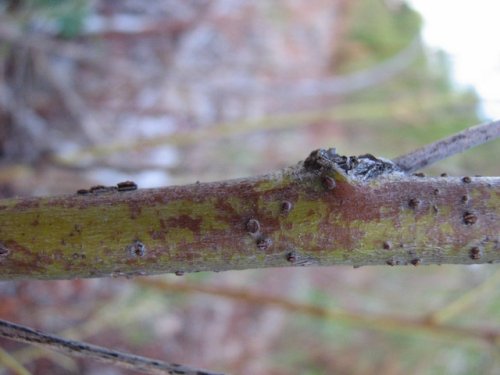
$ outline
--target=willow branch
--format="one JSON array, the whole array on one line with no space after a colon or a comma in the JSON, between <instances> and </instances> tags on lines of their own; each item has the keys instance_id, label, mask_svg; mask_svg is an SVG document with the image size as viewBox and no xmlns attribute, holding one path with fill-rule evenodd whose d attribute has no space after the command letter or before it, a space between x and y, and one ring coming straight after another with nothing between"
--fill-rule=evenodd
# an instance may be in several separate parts
<instances>
[{"instance_id":1,"label":"willow branch","mask_svg":"<svg viewBox=\"0 0 500 375\"><path fill-rule=\"evenodd\" d=\"M347 158L336 154L331 150L314 151L302 164L268 175L237 180L153 189L135 189L135 184L129 182L113 187L94 187L68 196L0 200L0 279L63 279L79 277L124 276L274 267L345 264L350 265L378 265L465 264L494 263L500 261L500 177L468 177L424 178L402 174L393 163L368 155Z\"/></svg>"},{"instance_id":2,"label":"willow branch","mask_svg":"<svg viewBox=\"0 0 500 375\"><path fill-rule=\"evenodd\" d=\"M221 375L221 374L177 364L163 362L144 357L116 351L90 344L78 341L68 340L57 336L39 332L27 327L2 320L0 320L0 336L9 339L16 341L39 346L47 349L56 350L68 355L73 356L83 357L133 370L145 374L161 374L204 375Z\"/></svg>"},{"instance_id":3,"label":"willow branch","mask_svg":"<svg viewBox=\"0 0 500 375\"><path fill-rule=\"evenodd\" d=\"M428 145L407 154L393 160L404 172L413 172L428 166L439 161L465 151L476 146L480 145L500 137L500 120L478 125L466 129L461 132Z\"/></svg>"},{"instance_id":4,"label":"willow branch","mask_svg":"<svg viewBox=\"0 0 500 375\"><path fill-rule=\"evenodd\" d=\"M79 277L127 276L274 267L347 264L356 266L367 265L475 264L500 262L500 177L448 177L430 178L408 175L396 164L369 154L349 157L338 155L334 149L314 151L298 165L267 175L235 180L153 189L138 189L135 183L129 181L112 187L96 186L67 196L0 200L0 279L63 279ZM499 123L472 128L468 133L458 135L443 143L453 149L466 138L469 145L494 136Z\"/></svg>"}]
</instances>

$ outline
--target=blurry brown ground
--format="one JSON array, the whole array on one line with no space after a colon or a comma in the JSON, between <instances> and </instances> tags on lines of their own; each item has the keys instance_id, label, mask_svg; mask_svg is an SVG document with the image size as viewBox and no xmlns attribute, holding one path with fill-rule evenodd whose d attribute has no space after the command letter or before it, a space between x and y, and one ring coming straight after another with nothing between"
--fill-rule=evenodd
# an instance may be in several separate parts
<instances>
[{"instance_id":1,"label":"blurry brown ground","mask_svg":"<svg viewBox=\"0 0 500 375\"><path fill-rule=\"evenodd\" d=\"M40 2L11 1L2 6L0 18L0 197L71 193L94 184L112 185L125 180L134 180L141 188L249 176L293 164L318 147L334 147L346 154L372 153L390 158L457 129L450 125L452 113L462 121L457 128L474 123L476 101L436 94L441 77L424 79L407 73L407 81L415 80L415 90L405 91L407 83L390 83L424 57L411 44L376 64L367 60L367 46L347 38L363 2L316 0L284 1L205 0L95 1L84 7L84 25L73 35L70 30L56 29L62 19L46 13ZM383 332L302 316L274 308L195 293L162 293L128 279L107 279L48 282L26 281L0 283L0 317L55 333L160 359L239 374L428 374L499 373L500 365L494 351L479 344L444 341L422 335ZM497 267L433 267L400 268L378 267L355 269L345 267L261 270L159 277L170 281L249 289L258 292L350 311L419 317L448 304L493 275ZM129 372L83 360L70 359L2 340L0 345L35 374L124 374ZM450 174L499 174L498 163L493 164L495 145L448 160L430 173L445 170ZM454 317L451 323L499 327L499 293L493 288ZM385 7L387 13L398 17L403 7L398 1L372 1ZM362 83L348 68L366 73Z\"/></svg>"}]
</instances>

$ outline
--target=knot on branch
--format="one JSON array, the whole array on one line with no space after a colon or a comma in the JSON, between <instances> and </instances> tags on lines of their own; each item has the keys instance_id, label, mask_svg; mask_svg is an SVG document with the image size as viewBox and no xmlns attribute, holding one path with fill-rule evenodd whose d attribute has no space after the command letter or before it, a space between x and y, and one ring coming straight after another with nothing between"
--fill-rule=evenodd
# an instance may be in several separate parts
<instances>
[{"instance_id":1,"label":"knot on branch","mask_svg":"<svg viewBox=\"0 0 500 375\"><path fill-rule=\"evenodd\" d=\"M319 173L332 171L337 172L345 176L359 180L367 180L379 177L381 175L396 173L403 173L403 171L395 164L389 160L375 157L371 154L365 154L358 156L346 156L337 154L335 148L319 149L314 151L307 157L303 163L304 169Z\"/></svg>"}]
</instances>

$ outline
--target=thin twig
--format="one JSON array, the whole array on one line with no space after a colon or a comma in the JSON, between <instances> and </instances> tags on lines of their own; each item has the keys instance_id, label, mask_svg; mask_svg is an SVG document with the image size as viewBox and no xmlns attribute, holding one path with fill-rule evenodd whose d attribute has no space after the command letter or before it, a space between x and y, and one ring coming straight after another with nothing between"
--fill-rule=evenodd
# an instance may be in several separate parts
<instances>
[{"instance_id":1,"label":"thin twig","mask_svg":"<svg viewBox=\"0 0 500 375\"><path fill-rule=\"evenodd\" d=\"M500 137L500 120L495 121L474 126L456 134L423 147L407 154L394 159L395 163L406 172L413 172L423 168L444 159L465 151L469 149Z\"/></svg>"},{"instance_id":2,"label":"thin twig","mask_svg":"<svg viewBox=\"0 0 500 375\"><path fill-rule=\"evenodd\" d=\"M36 331L27 327L2 320L0 320L0 336L17 341L40 346L46 348L57 350L68 355L88 358L130 369L146 374L174 374L197 375L219 375L221 374L177 364L159 361L144 357L116 351L83 342L64 339L60 337Z\"/></svg>"}]
</instances>

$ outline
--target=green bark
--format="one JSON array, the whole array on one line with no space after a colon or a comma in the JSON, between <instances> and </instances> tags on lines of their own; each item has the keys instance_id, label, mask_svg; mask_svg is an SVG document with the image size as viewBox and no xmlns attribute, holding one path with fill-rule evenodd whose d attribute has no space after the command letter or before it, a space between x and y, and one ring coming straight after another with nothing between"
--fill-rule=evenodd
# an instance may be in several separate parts
<instances>
[{"instance_id":1,"label":"green bark","mask_svg":"<svg viewBox=\"0 0 500 375\"><path fill-rule=\"evenodd\" d=\"M494 263L500 261L500 225L499 221L500 177L448 177L428 178L388 172L366 179L348 175L336 165L315 164L308 159L302 165L264 176L221 182L138 190L98 189L88 193L54 197L0 200L0 279L60 279L125 275L140 275L175 272L215 271L270 267L347 264L356 266L383 264L394 265Z\"/></svg>"}]
</instances>

